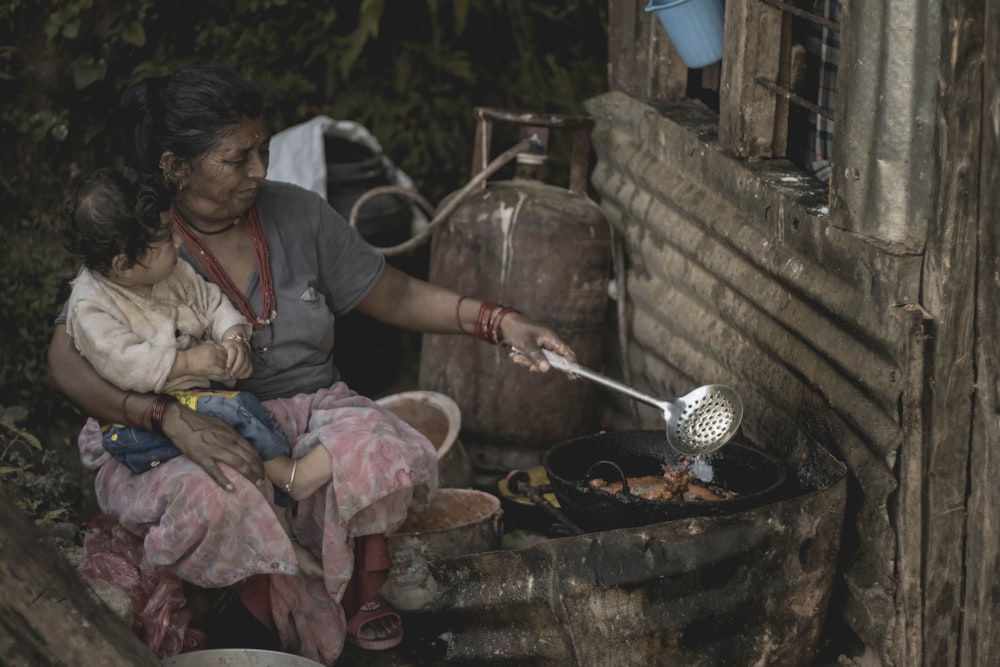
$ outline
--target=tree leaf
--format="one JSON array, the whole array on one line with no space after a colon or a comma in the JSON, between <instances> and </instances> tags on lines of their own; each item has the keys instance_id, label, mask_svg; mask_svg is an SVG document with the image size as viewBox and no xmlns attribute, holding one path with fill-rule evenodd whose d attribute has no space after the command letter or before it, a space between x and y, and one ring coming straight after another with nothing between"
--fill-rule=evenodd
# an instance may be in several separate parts
<instances>
[{"instance_id":1,"label":"tree leaf","mask_svg":"<svg viewBox=\"0 0 1000 667\"><path fill-rule=\"evenodd\" d=\"M72 66L73 72L74 84L77 90L83 90L96 82L103 80L107 72L107 63L103 60L95 61L92 59L77 59Z\"/></svg>"},{"instance_id":2,"label":"tree leaf","mask_svg":"<svg viewBox=\"0 0 1000 667\"><path fill-rule=\"evenodd\" d=\"M122 39L127 43L139 47L146 45L146 33L143 25L140 21L136 21L125 27L122 33Z\"/></svg>"}]
</instances>

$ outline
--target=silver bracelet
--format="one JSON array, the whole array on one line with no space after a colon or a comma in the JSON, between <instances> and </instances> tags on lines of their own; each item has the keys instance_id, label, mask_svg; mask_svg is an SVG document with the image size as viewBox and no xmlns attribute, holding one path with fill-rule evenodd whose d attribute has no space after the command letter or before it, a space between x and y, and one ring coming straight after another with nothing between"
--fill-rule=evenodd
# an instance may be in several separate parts
<instances>
[{"instance_id":1,"label":"silver bracelet","mask_svg":"<svg viewBox=\"0 0 1000 667\"><path fill-rule=\"evenodd\" d=\"M282 488L286 493L290 493L295 477L297 465L297 459L293 459L293 462L289 480Z\"/></svg>"},{"instance_id":2,"label":"silver bracelet","mask_svg":"<svg viewBox=\"0 0 1000 667\"><path fill-rule=\"evenodd\" d=\"M251 346L250 339L242 333L236 333L226 338L225 340L231 340L239 342L246 344L248 348Z\"/></svg>"}]
</instances>

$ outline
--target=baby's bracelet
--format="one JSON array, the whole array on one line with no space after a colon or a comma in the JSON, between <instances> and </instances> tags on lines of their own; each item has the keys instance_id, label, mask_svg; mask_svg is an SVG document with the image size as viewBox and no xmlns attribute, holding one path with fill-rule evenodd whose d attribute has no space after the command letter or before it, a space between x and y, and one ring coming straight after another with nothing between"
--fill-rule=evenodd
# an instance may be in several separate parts
<instances>
[{"instance_id":1,"label":"baby's bracelet","mask_svg":"<svg viewBox=\"0 0 1000 667\"><path fill-rule=\"evenodd\" d=\"M251 346L250 339L242 333L236 333L226 338L225 340L231 340L243 343L249 348Z\"/></svg>"}]
</instances>

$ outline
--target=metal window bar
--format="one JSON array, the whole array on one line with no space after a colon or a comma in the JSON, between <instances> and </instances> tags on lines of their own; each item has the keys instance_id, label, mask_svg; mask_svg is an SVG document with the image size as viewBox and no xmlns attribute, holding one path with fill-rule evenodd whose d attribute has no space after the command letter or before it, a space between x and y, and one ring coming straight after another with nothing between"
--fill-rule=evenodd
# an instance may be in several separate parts
<instances>
[{"instance_id":1,"label":"metal window bar","mask_svg":"<svg viewBox=\"0 0 1000 667\"><path fill-rule=\"evenodd\" d=\"M787 86L763 76L758 76L754 81L770 91L807 110L829 120L833 120L833 113L798 95ZM799 8L783 0L759 0L757 1L784 12L825 28L840 32L840 23L823 16Z\"/></svg>"},{"instance_id":2,"label":"metal window bar","mask_svg":"<svg viewBox=\"0 0 1000 667\"><path fill-rule=\"evenodd\" d=\"M763 76L758 76L755 80L758 84L798 105L829 120L833 120L834 116L831 112L796 94L786 87Z\"/></svg>"},{"instance_id":3,"label":"metal window bar","mask_svg":"<svg viewBox=\"0 0 1000 667\"><path fill-rule=\"evenodd\" d=\"M825 17L799 8L789 3L782 0L759 0L757 1L775 8L826 28L839 32L840 28L839 22L834 21Z\"/></svg>"}]
</instances>

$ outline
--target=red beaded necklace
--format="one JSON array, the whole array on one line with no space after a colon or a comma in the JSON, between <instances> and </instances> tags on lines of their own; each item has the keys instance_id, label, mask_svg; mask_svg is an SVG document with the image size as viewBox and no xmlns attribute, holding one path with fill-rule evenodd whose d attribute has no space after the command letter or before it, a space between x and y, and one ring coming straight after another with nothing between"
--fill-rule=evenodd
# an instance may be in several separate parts
<instances>
[{"instance_id":1,"label":"red beaded necklace","mask_svg":"<svg viewBox=\"0 0 1000 667\"><path fill-rule=\"evenodd\" d=\"M218 261L211 252L191 230L191 229L175 206L175 225L181 235L188 250L209 276L229 297L255 330L270 326L271 330L269 342L263 348L257 348L257 352L266 352L274 342L274 332L273 323L277 316L277 304L274 284L270 266L268 247L261 228L255 206L250 209L247 221L254 247L259 279L259 284L262 295L262 315L258 316L243 292L234 285L231 279Z\"/></svg>"}]
</instances>

